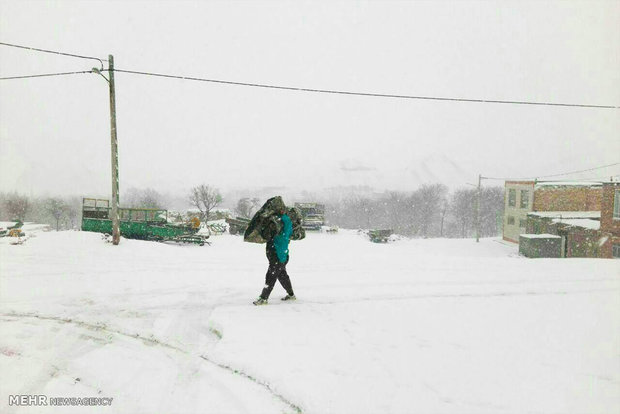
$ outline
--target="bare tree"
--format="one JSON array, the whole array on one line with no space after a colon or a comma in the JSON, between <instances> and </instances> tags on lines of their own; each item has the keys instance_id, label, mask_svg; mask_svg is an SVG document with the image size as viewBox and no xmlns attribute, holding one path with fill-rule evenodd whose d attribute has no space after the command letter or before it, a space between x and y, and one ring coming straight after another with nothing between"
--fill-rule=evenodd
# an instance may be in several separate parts
<instances>
[{"instance_id":1,"label":"bare tree","mask_svg":"<svg viewBox=\"0 0 620 414\"><path fill-rule=\"evenodd\" d=\"M140 199L140 190L135 187L131 187L124 191L121 195L121 199L124 206L132 208L136 208L139 207Z\"/></svg>"},{"instance_id":2,"label":"bare tree","mask_svg":"<svg viewBox=\"0 0 620 414\"><path fill-rule=\"evenodd\" d=\"M68 227L71 229L76 229L78 226L78 219L81 213L81 206L82 200L78 197L69 197L66 201L66 217L68 221Z\"/></svg>"},{"instance_id":3,"label":"bare tree","mask_svg":"<svg viewBox=\"0 0 620 414\"><path fill-rule=\"evenodd\" d=\"M258 210L258 208L261 206L260 199L255 197L251 199L250 217L254 212Z\"/></svg>"},{"instance_id":4,"label":"bare tree","mask_svg":"<svg viewBox=\"0 0 620 414\"><path fill-rule=\"evenodd\" d=\"M440 234L441 212L441 208L445 201L447 193L447 187L442 184L435 184L431 185L424 185L419 189L416 192L419 197L419 202L417 206L417 212L420 216L420 232L423 238L437 236Z\"/></svg>"},{"instance_id":5,"label":"bare tree","mask_svg":"<svg viewBox=\"0 0 620 414\"><path fill-rule=\"evenodd\" d=\"M457 224L459 229L460 237L464 238L469 236L474 223L474 202L477 190L464 188L466 189L459 189L452 195L450 212Z\"/></svg>"},{"instance_id":6,"label":"bare tree","mask_svg":"<svg viewBox=\"0 0 620 414\"><path fill-rule=\"evenodd\" d=\"M485 237L501 235L501 230L504 205L504 188L496 186L494 187L483 187L481 193L480 214L481 236Z\"/></svg>"},{"instance_id":7,"label":"bare tree","mask_svg":"<svg viewBox=\"0 0 620 414\"><path fill-rule=\"evenodd\" d=\"M442 201L440 215L441 213L440 230L440 237L443 238L444 236L444 227L445 219L448 209L449 206L447 198Z\"/></svg>"},{"instance_id":8,"label":"bare tree","mask_svg":"<svg viewBox=\"0 0 620 414\"><path fill-rule=\"evenodd\" d=\"M26 196L22 196L16 193L10 193L9 195L8 193L4 202L4 207L8 215L10 220L16 219L21 221L25 221L26 215L30 209L31 205L29 200Z\"/></svg>"},{"instance_id":9,"label":"bare tree","mask_svg":"<svg viewBox=\"0 0 620 414\"><path fill-rule=\"evenodd\" d=\"M210 212L222 202L222 197L220 193L216 188L203 184L191 189L189 199L190 203L200 211L201 221L208 221Z\"/></svg>"},{"instance_id":10,"label":"bare tree","mask_svg":"<svg viewBox=\"0 0 620 414\"><path fill-rule=\"evenodd\" d=\"M235 209L236 214L237 214L242 217L251 218L252 207L252 203L249 198L245 197L240 199L239 198L237 205Z\"/></svg>"},{"instance_id":11,"label":"bare tree","mask_svg":"<svg viewBox=\"0 0 620 414\"><path fill-rule=\"evenodd\" d=\"M56 231L59 231L59 227L60 219L66 214L67 210L67 205L62 199L58 198L50 198L45 202L45 207L48 213L55 219L56 223Z\"/></svg>"},{"instance_id":12,"label":"bare tree","mask_svg":"<svg viewBox=\"0 0 620 414\"><path fill-rule=\"evenodd\" d=\"M123 195L124 205L135 208L154 208L159 209L163 208L164 203L163 201L163 196L152 188L147 188L142 190L132 187L127 190Z\"/></svg>"},{"instance_id":13,"label":"bare tree","mask_svg":"<svg viewBox=\"0 0 620 414\"><path fill-rule=\"evenodd\" d=\"M146 208L154 208L159 209L163 208L162 196L158 192L151 188L146 188L148 189L143 190L140 198L140 203L141 207Z\"/></svg>"}]
</instances>

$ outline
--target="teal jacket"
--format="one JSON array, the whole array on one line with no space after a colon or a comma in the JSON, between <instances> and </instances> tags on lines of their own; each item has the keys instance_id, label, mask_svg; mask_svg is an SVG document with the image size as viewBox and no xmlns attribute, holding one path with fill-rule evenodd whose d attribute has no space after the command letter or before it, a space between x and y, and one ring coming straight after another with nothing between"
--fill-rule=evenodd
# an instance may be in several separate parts
<instances>
[{"instance_id":1,"label":"teal jacket","mask_svg":"<svg viewBox=\"0 0 620 414\"><path fill-rule=\"evenodd\" d=\"M288 250L289 243L293 230L292 222L287 214L283 214L281 218L283 226L280 233L274 237L273 242L274 248L276 252L278 259L281 263L285 263L287 261L289 253L289 248Z\"/></svg>"}]
</instances>

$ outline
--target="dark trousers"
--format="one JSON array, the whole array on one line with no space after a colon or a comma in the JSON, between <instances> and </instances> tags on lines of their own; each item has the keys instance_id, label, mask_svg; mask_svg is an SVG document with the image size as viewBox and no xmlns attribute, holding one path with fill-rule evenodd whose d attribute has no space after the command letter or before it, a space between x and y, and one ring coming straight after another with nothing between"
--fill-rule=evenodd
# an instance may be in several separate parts
<instances>
[{"instance_id":1,"label":"dark trousers","mask_svg":"<svg viewBox=\"0 0 620 414\"><path fill-rule=\"evenodd\" d=\"M266 274L265 285L260 296L262 298L266 300L268 299L270 294L274 287L276 281L277 279L289 295L294 295L291 282L286 270L286 265L288 262L288 258L285 263L280 263L276 256L275 261L268 253L269 263L269 267Z\"/></svg>"}]
</instances>

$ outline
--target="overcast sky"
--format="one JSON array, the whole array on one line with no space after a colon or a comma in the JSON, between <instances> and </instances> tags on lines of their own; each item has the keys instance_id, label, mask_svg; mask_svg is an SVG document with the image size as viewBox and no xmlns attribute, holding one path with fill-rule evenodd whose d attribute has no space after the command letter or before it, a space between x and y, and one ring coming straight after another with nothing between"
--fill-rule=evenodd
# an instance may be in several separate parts
<instances>
[{"instance_id":1,"label":"overcast sky","mask_svg":"<svg viewBox=\"0 0 620 414\"><path fill-rule=\"evenodd\" d=\"M60 2L0 1L0 41L103 58L114 54L115 68L274 85L408 95L620 106L620 2L492 2L445 1L441 2ZM407 100L308 93L175 80L116 73L120 188L151 187L161 192L186 193L190 187L204 182L225 189L276 187L311 190L328 187L366 184L378 189L413 190L422 183L441 180L452 186L475 182L479 173L497 178L541 176L620 162L620 110ZM106 81L94 73L71 76L0 81L0 191L17 190L29 194L109 195L111 191L109 101ZM90 70L97 62L0 46L0 76ZM620 173L620 165L607 169L565 178L598 178Z\"/></svg>"}]
</instances>

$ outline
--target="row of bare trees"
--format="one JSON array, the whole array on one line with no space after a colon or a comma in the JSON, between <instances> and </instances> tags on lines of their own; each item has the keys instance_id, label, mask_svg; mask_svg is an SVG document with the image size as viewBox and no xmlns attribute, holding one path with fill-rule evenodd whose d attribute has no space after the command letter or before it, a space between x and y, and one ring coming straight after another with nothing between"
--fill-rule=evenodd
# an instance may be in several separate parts
<instances>
[{"instance_id":1,"label":"row of bare trees","mask_svg":"<svg viewBox=\"0 0 620 414\"><path fill-rule=\"evenodd\" d=\"M399 234L414 237L472 237L475 233L475 209L476 189L462 188L449 193L448 188L440 183L432 185L425 185L412 192L389 192L371 197L354 195L328 203L326 210L326 218L330 224L345 228L388 228ZM481 236L497 236L501 231L501 218L503 214L504 196L503 187L486 187L481 190L480 222Z\"/></svg>"},{"instance_id":2,"label":"row of bare trees","mask_svg":"<svg viewBox=\"0 0 620 414\"><path fill-rule=\"evenodd\" d=\"M80 212L81 200L76 197L54 197L32 198L14 192L12 193L0 193L0 221L30 221L44 224L48 224L57 230L66 229L74 229L78 227L79 213Z\"/></svg>"},{"instance_id":3,"label":"row of bare trees","mask_svg":"<svg viewBox=\"0 0 620 414\"><path fill-rule=\"evenodd\" d=\"M475 212L476 188L461 188L450 193L445 185L435 184L423 186L412 192L388 192L372 196L351 195L327 203L326 216L328 224L346 228L388 228L399 234L414 237L472 237L475 233ZM64 197L31 198L15 193L0 193L0 221L18 220L49 224L56 229L74 229L79 227L81 199L77 197ZM481 236L495 236L501 233L504 199L503 187L483 187L481 193L480 219ZM223 200L219 190L212 186L202 184L191 189L187 200L197 209L200 220L205 221L214 218L214 212ZM166 198L154 190L149 188L142 190L130 189L123 195L124 207L167 208ZM261 199L244 197L238 200L235 210L236 215L249 218L257 211L261 204Z\"/></svg>"}]
</instances>

